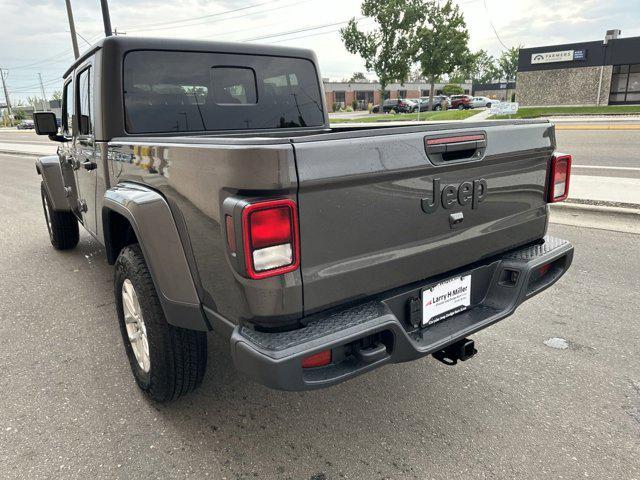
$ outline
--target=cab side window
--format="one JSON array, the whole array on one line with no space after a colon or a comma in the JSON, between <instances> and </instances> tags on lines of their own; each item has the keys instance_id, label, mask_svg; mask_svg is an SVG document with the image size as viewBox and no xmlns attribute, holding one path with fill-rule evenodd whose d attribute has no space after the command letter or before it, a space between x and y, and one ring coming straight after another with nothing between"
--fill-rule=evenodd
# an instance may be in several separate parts
<instances>
[{"instance_id":1,"label":"cab side window","mask_svg":"<svg viewBox=\"0 0 640 480\"><path fill-rule=\"evenodd\" d=\"M78 117L78 129L80 135L92 135L94 131L93 122L93 94L92 71L90 67L81 72L77 78L78 86L78 104L79 108Z\"/></svg>"},{"instance_id":2,"label":"cab side window","mask_svg":"<svg viewBox=\"0 0 640 480\"><path fill-rule=\"evenodd\" d=\"M63 135L68 136L72 136L72 120L74 112L73 89L73 82L71 81L65 84L63 93L62 112L62 131Z\"/></svg>"}]
</instances>

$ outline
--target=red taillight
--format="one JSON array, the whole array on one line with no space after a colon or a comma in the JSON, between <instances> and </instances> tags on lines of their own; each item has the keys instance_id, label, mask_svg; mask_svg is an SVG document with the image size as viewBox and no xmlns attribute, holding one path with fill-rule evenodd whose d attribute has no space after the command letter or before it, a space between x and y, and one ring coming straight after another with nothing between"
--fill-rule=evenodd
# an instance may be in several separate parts
<instances>
[{"instance_id":1,"label":"red taillight","mask_svg":"<svg viewBox=\"0 0 640 480\"><path fill-rule=\"evenodd\" d=\"M324 366L328 365L331 361L332 356L331 354L331 350L325 350L309 356L302 359L302 368L311 368Z\"/></svg>"},{"instance_id":2,"label":"red taillight","mask_svg":"<svg viewBox=\"0 0 640 480\"><path fill-rule=\"evenodd\" d=\"M572 159L571 155L554 154L551 161L550 178L548 200L548 202L553 203L563 201L568 197L569 189L571 166Z\"/></svg>"},{"instance_id":3,"label":"red taillight","mask_svg":"<svg viewBox=\"0 0 640 480\"><path fill-rule=\"evenodd\" d=\"M248 205L244 208L242 213L244 253L247 273L250 278L257 279L281 274L295 270L299 264L299 249L297 212L295 203L289 199L260 202Z\"/></svg>"}]
</instances>

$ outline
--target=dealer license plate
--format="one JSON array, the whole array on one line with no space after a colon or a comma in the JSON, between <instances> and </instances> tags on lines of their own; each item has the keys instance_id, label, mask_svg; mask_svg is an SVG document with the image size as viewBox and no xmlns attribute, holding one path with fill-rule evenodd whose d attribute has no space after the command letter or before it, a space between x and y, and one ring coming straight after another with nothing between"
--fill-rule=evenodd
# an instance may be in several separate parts
<instances>
[{"instance_id":1,"label":"dealer license plate","mask_svg":"<svg viewBox=\"0 0 640 480\"><path fill-rule=\"evenodd\" d=\"M471 275L450 278L422 291L423 316L422 321L422 326L428 326L438 322L463 311L467 309L471 302Z\"/></svg>"}]
</instances>

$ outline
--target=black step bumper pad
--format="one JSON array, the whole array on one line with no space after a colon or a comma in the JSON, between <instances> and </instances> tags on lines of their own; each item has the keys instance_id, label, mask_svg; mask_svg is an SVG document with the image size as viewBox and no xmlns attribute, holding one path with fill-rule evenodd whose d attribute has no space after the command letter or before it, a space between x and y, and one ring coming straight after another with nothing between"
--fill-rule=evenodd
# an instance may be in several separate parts
<instances>
[{"instance_id":1,"label":"black step bumper pad","mask_svg":"<svg viewBox=\"0 0 640 480\"><path fill-rule=\"evenodd\" d=\"M389 292L364 303L307 317L302 328L291 331L274 333L260 332L247 327L235 327L230 340L232 356L237 368L257 381L272 388L287 390L306 390L330 386L388 363L395 363L413 360L435 352L512 314L521 303L555 283L569 268L573 255L573 246L564 240L546 236L542 241L478 262L474 265ZM427 327L412 325L408 305L420 298L421 290L456 275L472 275L472 303L467 310ZM302 369L302 358L327 349L333 351L333 363L324 367ZM372 343L386 346L386 355L377 355L375 361L366 362L357 352L358 347Z\"/></svg>"}]
</instances>

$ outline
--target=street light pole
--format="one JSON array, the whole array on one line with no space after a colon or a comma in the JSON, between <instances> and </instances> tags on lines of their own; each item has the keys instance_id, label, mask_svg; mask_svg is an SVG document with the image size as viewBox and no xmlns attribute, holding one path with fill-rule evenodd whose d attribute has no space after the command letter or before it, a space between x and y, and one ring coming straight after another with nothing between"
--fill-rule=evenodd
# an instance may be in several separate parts
<instances>
[{"instance_id":1,"label":"street light pole","mask_svg":"<svg viewBox=\"0 0 640 480\"><path fill-rule=\"evenodd\" d=\"M101 5L104 27L106 37L112 36L112 29L111 25L109 9L107 0L101 0Z\"/></svg>"},{"instance_id":2,"label":"street light pole","mask_svg":"<svg viewBox=\"0 0 640 480\"><path fill-rule=\"evenodd\" d=\"M74 54L75 59L79 58L79 51L76 33L72 10L70 0L65 0L69 24L72 43Z\"/></svg>"}]
</instances>

